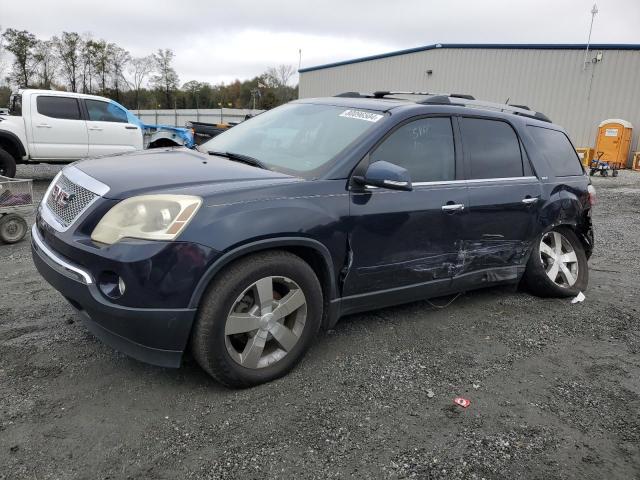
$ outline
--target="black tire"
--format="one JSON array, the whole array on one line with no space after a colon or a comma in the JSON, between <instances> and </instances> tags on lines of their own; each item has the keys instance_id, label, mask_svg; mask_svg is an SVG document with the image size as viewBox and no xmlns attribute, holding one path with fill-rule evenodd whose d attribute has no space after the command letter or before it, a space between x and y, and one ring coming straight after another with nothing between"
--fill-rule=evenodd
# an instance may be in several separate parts
<instances>
[{"instance_id":1,"label":"black tire","mask_svg":"<svg viewBox=\"0 0 640 480\"><path fill-rule=\"evenodd\" d=\"M226 386L236 388L244 388L267 382L285 375L298 363L316 336L320 326L323 312L323 298L321 286L311 267L298 256L282 251L270 251L250 255L235 262L219 273L208 288L199 308L191 340L192 353L199 365L215 379ZM262 368L248 368L235 361L228 351L225 341L225 328L227 317L240 295L255 282L267 276L282 276L293 280L303 292L306 302L306 322L296 344L282 359Z\"/></svg>"},{"instance_id":2,"label":"black tire","mask_svg":"<svg viewBox=\"0 0 640 480\"><path fill-rule=\"evenodd\" d=\"M523 279L525 285L533 294L543 297L566 297L575 296L580 292L585 290L588 284L589 276L587 257L584 248L582 244L574 232L570 228L564 227L556 227L544 233L538 237L532 249L526 268ZM542 260L540 252L542 238L547 232L559 232L571 245L577 257L577 278L575 282L572 286L560 286L549 278Z\"/></svg>"},{"instance_id":3,"label":"black tire","mask_svg":"<svg viewBox=\"0 0 640 480\"><path fill-rule=\"evenodd\" d=\"M0 175L11 178L15 177L16 173L16 162L12 155L5 150L0 147Z\"/></svg>"},{"instance_id":4,"label":"black tire","mask_svg":"<svg viewBox=\"0 0 640 480\"><path fill-rule=\"evenodd\" d=\"M16 243L24 238L28 230L28 226L24 218L16 214L7 214L0 218L0 240L6 243L11 244Z\"/></svg>"},{"instance_id":5,"label":"black tire","mask_svg":"<svg viewBox=\"0 0 640 480\"><path fill-rule=\"evenodd\" d=\"M612 172L612 176L615 177L619 176L618 175L618 170L613 170Z\"/></svg>"}]
</instances>

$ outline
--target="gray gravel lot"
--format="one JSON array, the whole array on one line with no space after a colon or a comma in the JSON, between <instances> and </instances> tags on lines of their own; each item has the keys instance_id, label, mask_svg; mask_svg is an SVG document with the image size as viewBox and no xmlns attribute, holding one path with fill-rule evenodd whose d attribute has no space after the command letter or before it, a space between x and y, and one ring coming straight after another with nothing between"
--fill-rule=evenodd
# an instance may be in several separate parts
<instances>
[{"instance_id":1,"label":"gray gravel lot","mask_svg":"<svg viewBox=\"0 0 640 480\"><path fill-rule=\"evenodd\" d=\"M157 368L134 361L95 340L56 291L41 279L32 265L28 239L14 246L0 245L0 479L285 478L524 478L627 479L640 477L640 173L624 171L619 178L594 178L600 201L595 211L597 247L591 262L591 279L584 303L572 305L568 299L541 299L508 287L469 292L443 310L421 302L345 318L332 331L322 334L301 365L286 377L266 385L243 391L226 390L211 380L191 361L179 370ZM36 178L35 188L40 198L57 167L20 167L19 176ZM473 402L467 410L453 404L452 399L460 394Z\"/></svg>"}]
</instances>

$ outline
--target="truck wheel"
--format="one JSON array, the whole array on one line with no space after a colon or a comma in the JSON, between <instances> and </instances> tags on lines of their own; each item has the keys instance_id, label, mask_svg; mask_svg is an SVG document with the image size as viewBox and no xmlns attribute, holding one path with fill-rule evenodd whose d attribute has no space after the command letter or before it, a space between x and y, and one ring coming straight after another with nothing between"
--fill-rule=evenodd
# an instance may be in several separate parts
<instances>
[{"instance_id":1,"label":"truck wheel","mask_svg":"<svg viewBox=\"0 0 640 480\"><path fill-rule=\"evenodd\" d=\"M200 306L192 337L192 349L194 357L201 367L222 384L230 387L243 388L267 382L282 376L291 370L301 359L319 330L323 309L323 299L321 286L311 267L298 256L282 251L272 251L251 255L238 261L219 274L209 287Z\"/></svg>"},{"instance_id":2,"label":"truck wheel","mask_svg":"<svg viewBox=\"0 0 640 480\"><path fill-rule=\"evenodd\" d=\"M20 216L16 214L8 214L0 218L0 239L4 242L10 244L16 243L24 238L28 229L26 221Z\"/></svg>"},{"instance_id":3,"label":"truck wheel","mask_svg":"<svg viewBox=\"0 0 640 480\"><path fill-rule=\"evenodd\" d=\"M557 227L542 234L533 247L524 276L524 282L531 292L538 296L549 297L563 297L574 296L586 289L589 276L587 258L583 247L579 239L571 229L564 227Z\"/></svg>"},{"instance_id":4,"label":"truck wheel","mask_svg":"<svg viewBox=\"0 0 640 480\"><path fill-rule=\"evenodd\" d=\"M0 147L0 175L11 178L15 177L16 171L16 162L12 155L5 150Z\"/></svg>"}]
</instances>

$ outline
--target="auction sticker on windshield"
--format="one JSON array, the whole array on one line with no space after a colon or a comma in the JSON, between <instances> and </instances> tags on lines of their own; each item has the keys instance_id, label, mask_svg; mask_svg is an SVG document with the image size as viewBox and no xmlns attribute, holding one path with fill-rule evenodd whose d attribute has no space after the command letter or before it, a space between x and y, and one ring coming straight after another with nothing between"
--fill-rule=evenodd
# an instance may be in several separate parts
<instances>
[{"instance_id":1,"label":"auction sticker on windshield","mask_svg":"<svg viewBox=\"0 0 640 480\"><path fill-rule=\"evenodd\" d=\"M383 118L383 115L359 110L350 110L345 111L338 116L343 117L356 119L363 120L371 122L376 122Z\"/></svg>"}]
</instances>

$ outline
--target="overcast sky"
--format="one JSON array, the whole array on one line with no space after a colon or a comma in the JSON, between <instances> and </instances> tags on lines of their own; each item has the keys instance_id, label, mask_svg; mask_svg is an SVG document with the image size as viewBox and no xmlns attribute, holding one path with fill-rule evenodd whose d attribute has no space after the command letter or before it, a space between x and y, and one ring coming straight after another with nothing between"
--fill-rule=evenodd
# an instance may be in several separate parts
<instances>
[{"instance_id":1,"label":"overcast sky","mask_svg":"<svg viewBox=\"0 0 640 480\"><path fill-rule=\"evenodd\" d=\"M268 67L284 63L298 66L298 50L302 49L302 67L436 43L586 43L593 0L378 0L358 1L338 0L232 1L188 0L0 0L0 26L26 29L45 39L64 31L91 32L94 37L117 43L136 56L148 55L158 48L172 48L176 54L175 66L182 82L197 80L215 83L250 78L261 73ZM592 37L594 43L640 43L640 0L600 0Z\"/></svg>"}]
</instances>

